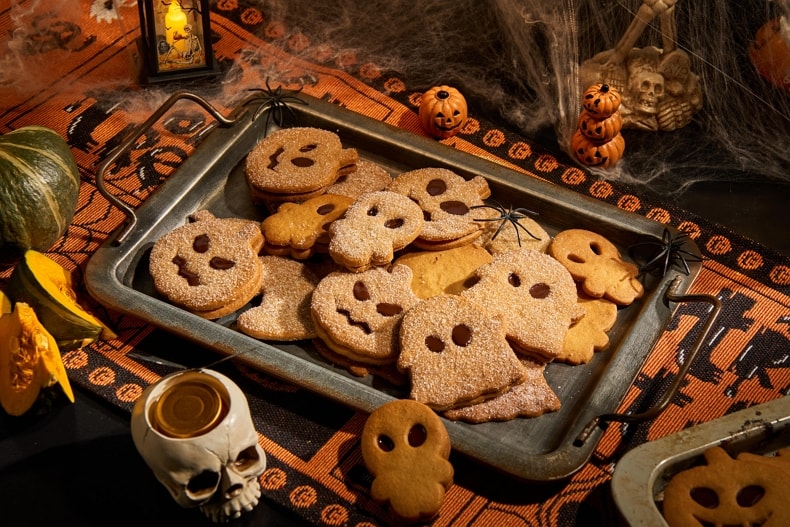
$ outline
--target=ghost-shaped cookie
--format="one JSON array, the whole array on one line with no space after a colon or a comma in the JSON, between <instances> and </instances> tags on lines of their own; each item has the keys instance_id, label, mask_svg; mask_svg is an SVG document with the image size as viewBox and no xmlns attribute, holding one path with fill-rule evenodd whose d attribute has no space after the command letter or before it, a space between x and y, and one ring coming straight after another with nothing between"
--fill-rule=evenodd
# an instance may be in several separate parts
<instances>
[{"instance_id":1,"label":"ghost-shaped cookie","mask_svg":"<svg viewBox=\"0 0 790 527\"><path fill-rule=\"evenodd\" d=\"M502 322L498 316L487 312L481 305L461 296L445 294L424 299L404 315L400 329L401 350L397 365L400 370L408 372L411 382L410 397L438 411L475 403L496 396L522 380L526 374L525 368L508 344Z\"/></svg>"},{"instance_id":2,"label":"ghost-shaped cookie","mask_svg":"<svg viewBox=\"0 0 790 527\"><path fill-rule=\"evenodd\" d=\"M578 306L576 285L567 269L552 257L538 251L524 248L496 255L491 263L482 266L476 271L477 282L461 295L481 305L489 312L503 318L507 339L517 352L544 362L551 361L561 353L564 339L569 327L584 314L583 308Z\"/></svg>"}]
</instances>

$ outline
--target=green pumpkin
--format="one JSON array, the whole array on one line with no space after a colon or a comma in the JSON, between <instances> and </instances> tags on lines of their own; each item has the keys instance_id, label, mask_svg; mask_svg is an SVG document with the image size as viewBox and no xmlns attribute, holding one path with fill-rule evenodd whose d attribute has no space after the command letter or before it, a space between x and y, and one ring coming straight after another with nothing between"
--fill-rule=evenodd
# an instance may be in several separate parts
<instances>
[{"instance_id":1,"label":"green pumpkin","mask_svg":"<svg viewBox=\"0 0 790 527\"><path fill-rule=\"evenodd\" d=\"M80 183L79 170L69 146L56 131L41 126L27 126L0 136L0 262L5 263L15 262L27 249L47 250L65 231L72 219L76 208Z\"/></svg>"}]
</instances>

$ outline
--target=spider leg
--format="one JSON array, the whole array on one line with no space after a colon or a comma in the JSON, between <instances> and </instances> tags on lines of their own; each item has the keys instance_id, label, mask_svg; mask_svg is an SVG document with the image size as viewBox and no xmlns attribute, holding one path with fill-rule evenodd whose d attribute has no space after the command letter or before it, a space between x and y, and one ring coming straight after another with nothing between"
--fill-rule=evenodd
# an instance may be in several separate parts
<instances>
[{"instance_id":1,"label":"spider leg","mask_svg":"<svg viewBox=\"0 0 790 527\"><path fill-rule=\"evenodd\" d=\"M519 228L525 232L531 237L536 240L542 239L538 237L533 234L525 227L516 220L512 222L516 230L516 231L518 237Z\"/></svg>"}]
</instances>

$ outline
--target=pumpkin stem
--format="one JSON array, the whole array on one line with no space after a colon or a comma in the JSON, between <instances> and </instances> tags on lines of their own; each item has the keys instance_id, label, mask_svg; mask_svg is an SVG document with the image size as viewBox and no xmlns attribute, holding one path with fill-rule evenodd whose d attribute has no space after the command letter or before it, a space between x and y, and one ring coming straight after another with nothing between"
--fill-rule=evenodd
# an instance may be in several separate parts
<instances>
[{"instance_id":1,"label":"pumpkin stem","mask_svg":"<svg viewBox=\"0 0 790 527\"><path fill-rule=\"evenodd\" d=\"M600 88L600 92L606 93L608 92L610 88L609 85L604 83L605 84L602 84Z\"/></svg>"},{"instance_id":2,"label":"pumpkin stem","mask_svg":"<svg viewBox=\"0 0 790 527\"><path fill-rule=\"evenodd\" d=\"M449 98L450 95L448 91L444 90L441 90L436 93L436 98L441 100Z\"/></svg>"}]
</instances>

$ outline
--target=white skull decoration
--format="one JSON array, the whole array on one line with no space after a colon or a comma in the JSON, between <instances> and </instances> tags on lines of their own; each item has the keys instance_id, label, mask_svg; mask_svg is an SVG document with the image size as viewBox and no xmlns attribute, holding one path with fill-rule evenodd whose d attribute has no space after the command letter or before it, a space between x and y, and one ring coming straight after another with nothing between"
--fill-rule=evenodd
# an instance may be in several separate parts
<instances>
[{"instance_id":1,"label":"white skull decoration","mask_svg":"<svg viewBox=\"0 0 790 527\"><path fill-rule=\"evenodd\" d=\"M261 492L258 478L266 468L265 454L259 444L246 399L239 387L224 375L211 370L190 370L169 375L147 388L136 403L131 416L131 432L135 446L156 477L168 490L175 501L183 507L197 507L214 522L223 522L236 518L257 505Z\"/></svg>"},{"instance_id":2,"label":"white skull decoration","mask_svg":"<svg viewBox=\"0 0 790 527\"><path fill-rule=\"evenodd\" d=\"M664 86L665 82L664 78L661 74L654 71L646 70L642 70L631 77L631 90L633 99L635 100L633 110L636 112L640 112L648 114L656 114L658 111L658 106L660 102L664 97Z\"/></svg>"}]
</instances>

